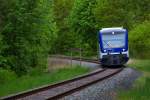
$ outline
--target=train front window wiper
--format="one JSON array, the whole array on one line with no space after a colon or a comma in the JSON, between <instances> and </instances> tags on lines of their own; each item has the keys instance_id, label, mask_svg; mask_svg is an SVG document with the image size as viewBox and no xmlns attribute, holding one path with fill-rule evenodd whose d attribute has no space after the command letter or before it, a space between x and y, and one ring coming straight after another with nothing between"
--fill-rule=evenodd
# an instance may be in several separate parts
<instances>
[{"instance_id":1,"label":"train front window wiper","mask_svg":"<svg viewBox=\"0 0 150 100\"><path fill-rule=\"evenodd\" d=\"M104 40L103 41L109 48L113 48Z\"/></svg>"}]
</instances>

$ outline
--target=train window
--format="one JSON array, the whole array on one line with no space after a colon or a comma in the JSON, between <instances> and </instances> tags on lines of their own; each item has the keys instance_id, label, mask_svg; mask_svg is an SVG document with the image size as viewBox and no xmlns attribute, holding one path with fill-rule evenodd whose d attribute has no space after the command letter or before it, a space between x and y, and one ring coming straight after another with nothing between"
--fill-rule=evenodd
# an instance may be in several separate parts
<instances>
[{"instance_id":1,"label":"train window","mask_svg":"<svg viewBox=\"0 0 150 100\"><path fill-rule=\"evenodd\" d=\"M104 33L102 34L103 48L123 48L125 45L125 32L110 32L108 33Z\"/></svg>"}]
</instances>

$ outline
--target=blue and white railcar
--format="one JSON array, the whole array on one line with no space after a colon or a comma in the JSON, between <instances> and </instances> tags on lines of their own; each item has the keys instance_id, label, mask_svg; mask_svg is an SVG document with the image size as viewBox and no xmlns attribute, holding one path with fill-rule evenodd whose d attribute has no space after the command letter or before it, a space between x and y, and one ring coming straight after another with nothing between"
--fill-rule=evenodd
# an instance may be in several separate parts
<instances>
[{"instance_id":1,"label":"blue and white railcar","mask_svg":"<svg viewBox=\"0 0 150 100\"><path fill-rule=\"evenodd\" d=\"M128 42L128 33L127 29L121 28L123 27L118 27L114 28L102 28L99 33L99 40L100 54L101 64L105 66L121 65L125 64L128 60L129 59Z\"/></svg>"}]
</instances>

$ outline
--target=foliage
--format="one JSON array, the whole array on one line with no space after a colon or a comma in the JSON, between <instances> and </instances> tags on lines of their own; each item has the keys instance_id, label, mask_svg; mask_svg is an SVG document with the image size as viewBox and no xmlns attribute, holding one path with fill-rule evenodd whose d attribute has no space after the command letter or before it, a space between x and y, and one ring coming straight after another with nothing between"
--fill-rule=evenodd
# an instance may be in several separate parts
<instances>
[{"instance_id":1,"label":"foliage","mask_svg":"<svg viewBox=\"0 0 150 100\"><path fill-rule=\"evenodd\" d=\"M10 82L17 78L15 73L9 70L7 70L0 68L0 84L4 84L8 82Z\"/></svg>"},{"instance_id":2,"label":"foliage","mask_svg":"<svg viewBox=\"0 0 150 100\"><path fill-rule=\"evenodd\" d=\"M137 81L136 82L136 86L135 84L134 88L129 91L124 91L126 92L121 91L119 94L119 98L118 96L119 99L117 100L131 100L129 99L136 100L145 100L149 99L150 96L149 95L150 90L149 86L150 82L150 77L145 77L143 78L142 78Z\"/></svg>"},{"instance_id":3,"label":"foliage","mask_svg":"<svg viewBox=\"0 0 150 100\"><path fill-rule=\"evenodd\" d=\"M128 64L128 66L133 67L141 71L146 71L150 72L150 66L149 68L150 64L150 62L149 64L150 60L148 59L134 59L136 60L132 59L131 62L133 63Z\"/></svg>"},{"instance_id":4,"label":"foliage","mask_svg":"<svg viewBox=\"0 0 150 100\"><path fill-rule=\"evenodd\" d=\"M139 60L133 60L131 64L128 65L131 67L133 67L143 72L141 77L137 80L135 82L135 84L134 84L132 89L124 91L119 91L118 94L118 100L132 100L130 99L135 100L146 100L150 98L149 91L150 93L150 86L149 88L150 80L150 75L149 71L150 73L150 67L149 69L150 63L149 64L150 60L143 60L137 59Z\"/></svg>"},{"instance_id":5,"label":"foliage","mask_svg":"<svg viewBox=\"0 0 150 100\"><path fill-rule=\"evenodd\" d=\"M97 2L96 6L93 10L96 18L96 23L98 28L105 27L111 27L122 26L131 30L134 24L136 23L140 23L144 21L145 20L149 20L150 16L149 18L150 11L148 9L150 6L150 1L148 0L143 0L141 3L141 0L109 0L97 0Z\"/></svg>"},{"instance_id":6,"label":"foliage","mask_svg":"<svg viewBox=\"0 0 150 100\"><path fill-rule=\"evenodd\" d=\"M141 58L149 58L149 39L148 30L150 18L150 0L88 0L28 0L0 0L0 62L0 67L3 67L5 69L10 69L14 71L19 75L25 74L34 68L41 69L45 70L47 62L48 53L61 53L66 54L70 48L81 48L85 51L82 52L87 56L96 56L98 47L97 36L98 31L103 27L118 27L122 26L128 29L129 31L130 50L132 55L135 57L137 55Z\"/></svg>"},{"instance_id":7,"label":"foliage","mask_svg":"<svg viewBox=\"0 0 150 100\"><path fill-rule=\"evenodd\" d=\"M29 75L25 75L21 77L19 77L10 82L6 81L5 80L5 84L2 84L0 81L0 96L2 96L14 93L21 91L24 91L29 89L38 87L38 86L50 84L62 81L68 79L72 78L79 75L89 72L90 70L87 68L79 66L69 67L71 66L66 66L66 68L54 70L55 71L51 71L51 73L47 72L49 73L45 73L41 72L41 73L36 72L39 74L35 74L35 72L34 72ZM5 73L5 75L10 75L9 73ZM1 77L2 75L0 71L0 73ZM10 78L12 78L11 76Z\"/></svg>"},{"instance_id":8,"label":"foliage","mask_svg":"<svg viewBox=\"0 0 150 100\"><path fill-rule=\"evenodd\" d=\"M127 23L128 23L127 19L128 17L126 9L125 11L125 7L126 5L125 0L112 0L114 1L110 0L97 0L98 2L94 10L93 9L96 19L96 24L99 26L97 26L98 28L109 27L113 27L122 26L127 27Z\"/></svg>"},{"instance_id":9,"label":"foliage","mask_svg":"<svg viewBox=\"0 0 150 100\"><path fill-rule=\"evenodd\" d=\"M132 15L132 19L131 17L132 23L130 24L134 24L132 25L139 23L140 23L146 20L150 20L150 9L149 11L150 5L150 1L148 0L141 0L143 1L139 0L126 0L126 5L127 3L126 7L127 6L126 8L130 15L131 13Z\"/></svg>"},{"instance_id":10,"label":"foliage","mask_svg":"<svg viewBox=\"0 0 150 100\"><path fill-rule=\"evenodd\" d=\"M58 28L57 36L53 42L51 51L49 52L52 53L62 53L67 52L68 49L74 46L75 39L74 36L76 36L72 33L71 33L68 25L66 19L70 13L73 3L74 0L55 0L54 3L53 10L54 14L54 18L56 22L56 24Z\"/></svg>"},{"instance_id":11,"label":"foliage","mask_svg":"<svg viewBox=\"0 0 150 100\"><path fill-rule=\"evenodd\" d=\"M97 0L97 2L96 6L93 10L96 20L96 24L98 28L105 27L113 27L122 26L128 29L129 31L129 35L130 47L131 55L135 57L145 58L149 58L149 37L149 32L148 28L149 26L148 22L150 19L150 10L147 9L150 7L150 1L148 0L142 0L144 1L138 0L101 0ZM145 22L143 24L143 21L147 21Z\"/></svg>"},{"instance_id":12,"label":"foliage","mask_svg":"<svg viewBox=\"0 0 150 100\"><path fill-rule=\"evenodd\" d=\"M96 0L75 0L74 5L72 9L70 16L69 14L68 22L70 26L70 29L74 32L76 33L79 38L75 41L78 42L79 46L80 47L85 49L86 47L88 48L90 47L92 51L94 51L97 47L97 31L94 26L95 26L95 20L94 15L92 11L92 10L94 7L96 3ZM88 47L86 46L90 46ZM89 52L91 52L90 50Z\"/></svg>"},{"instance_id":13,"label":"foliage","mask_svg":"<svg viewBox=\"0 0 150 100\"><path fill-rule=\"evenodd\" d=\"M7 63L11 68L13 70L18 74L23 74L27 72L32 67L46 67L46 63L49 49L50 49L49 44L50 46L51 40L56 32L56 27L55 23L53 19L52 11L51 6L52 8L51 1L47 0L31 0L33 1L27 0L15 0L14 4L13 2L13 7L8 11L6 13L5 27L2 31L3 39L8 46L8 47L4 49L3 54L7 58ZM8 6L10 5L5 5Z\"/></svg>"},{"instance_id":14,"label":"foliage","mask_svg":"<svg viewBox=\"0 0 150 100\"><path fill-rule=\"evenodd\" d=\"M150 56L150 50L149 52L150 46L150 38L149 40L150 36L150 32L149 28L150 26L150 22L148 21L147 21L143 22L143 23L136 26L135 27L129 34L130 47L131 53L132 55L137 57L144 58L149 58Z\"/></svg>"}]
</instances>

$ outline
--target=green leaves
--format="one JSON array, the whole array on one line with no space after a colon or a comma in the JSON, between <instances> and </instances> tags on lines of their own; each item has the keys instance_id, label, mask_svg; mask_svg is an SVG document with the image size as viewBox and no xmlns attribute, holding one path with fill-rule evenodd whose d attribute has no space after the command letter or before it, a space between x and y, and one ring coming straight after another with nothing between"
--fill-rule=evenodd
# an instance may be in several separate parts
<instances>
[{"instance_id":1,"label":"green leaves","mask_svg":"<svg viewBox=\"0 0 150 100\"><path fill-rule=\"evenodd\" d=\"M83 48L86 47L88 48L86 44L88 43L89 45L93 50L93 51L96 50L97 42L97 31L95 27L96 25L95 17L92 10L95 6L96 2L96 0L75 0L74 5L72 9L71 13L68 18L68 22L70 26L70 29L74 32L75 32L78 37L82 37L75 41L77 42L81 45L78 46Z\"/></svg>"},{"instance_id":2,"label":"green leaves","mask_svg":"<svg viewBox=\"0 0 150 100\"><path fill-rule=\"evenodd\" d=\"M131 54L137 57L142 58L149 58L150 54L149 56L150 52L149 53L150 45L150 38L149 40L150 36L150 32L149 28L150 26L150 22L148 21L147 21L143 22L143 23L136 26L135 27L129 34L129 39Z\"/></svg>"},{"instance_id":3,"label":"green leaves","mask_svg":"<svg viewBox=\"0 0 150 100\"><path fill-rule=\"evenodd\" d=\"M21 0L23 1L18 0L14 0L14 6L12 7L8 4L6 4L6 7L9 7L12 9L5 12L7 15L4 17L8 19L3 21L7 27L3 28L2 32L3 38L3 39L8 47L3 50L3 54L7 59L6 65L11 66L9 67L19 75L25 74L26 73L33 67L41 67L45 69L47 65L46 63L48 55L48 53L50 49L51 42L57 30L54 20L52 5L52 1L46 0L31 0L33 1L27 0Z\"/></svg>"},{"instance_id":4,"label":"green leaves","mask_svg":"<svg viewBox=\"0 0 150 100\"><path fill-rule=\"evenodd\" d=\"M150 19L150 1L148 0L101 0L31 0L0 0L0 62L0 66L4 68L9 68L16 72L19 75L24 74L30 71L34 67L40 68L45 70L48 53L66 53L68 49L73 48L78 48L80 47L86 49L85 51L86 55L97 55L97 42L98 44L97 35L98 31L103 27L115 27L122 26L129 29L129 38L131 50L131 53L135 54L140 52L142 58L147 55L142 54L140 50L142 50L148 53L148 49L149 41L147 38L149 37L148 33L149 33L148 29L149 25L148 23Z\"/></svg>"}]
</instances>

